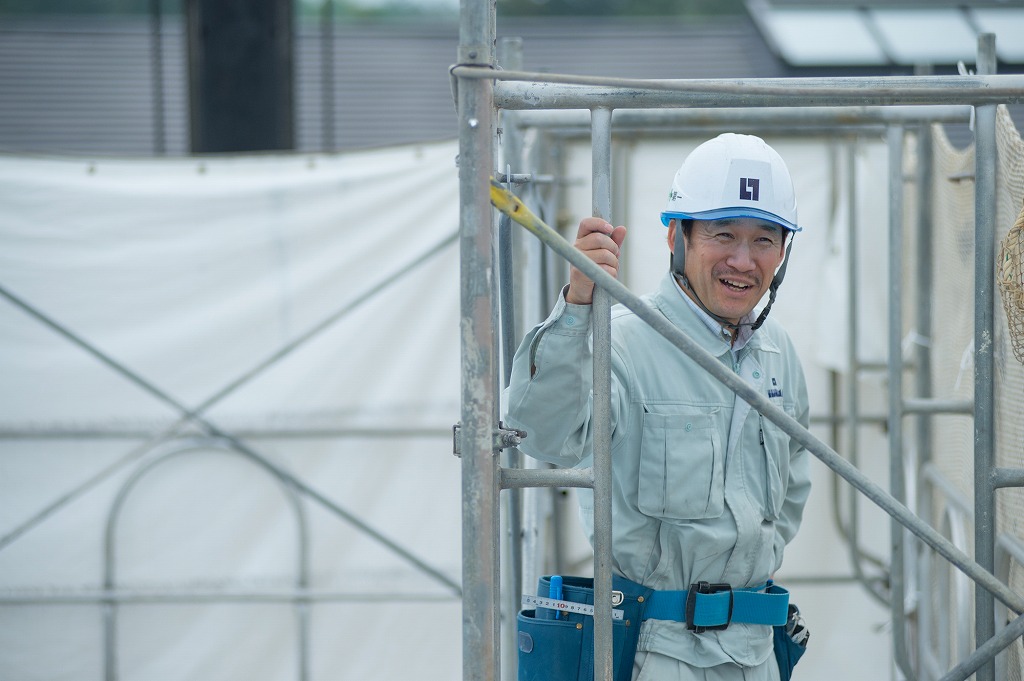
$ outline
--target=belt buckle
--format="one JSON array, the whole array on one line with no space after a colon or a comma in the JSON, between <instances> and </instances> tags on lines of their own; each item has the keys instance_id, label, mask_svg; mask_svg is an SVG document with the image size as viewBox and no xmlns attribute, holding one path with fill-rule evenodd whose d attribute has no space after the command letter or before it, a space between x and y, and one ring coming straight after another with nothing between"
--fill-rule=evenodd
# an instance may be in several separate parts
<instances>
[{"instance_id":1,"label":"belt buckle","mask_svg":"<svg viewBox=\"0 0 1024 681\"><path fill-rule=\"evenodd\" d=\"M706 581L701 581L690 585L685 604L685 620L688 629L698 634L708 630L725 630L729 625L733 614L734 598L731 585L720 583L710 583ZM719 593L729 591L729 607L727 621L721 625L701 626L694 624L694 619L698 594L710 594Z\"/></svg>"}]
</instances>

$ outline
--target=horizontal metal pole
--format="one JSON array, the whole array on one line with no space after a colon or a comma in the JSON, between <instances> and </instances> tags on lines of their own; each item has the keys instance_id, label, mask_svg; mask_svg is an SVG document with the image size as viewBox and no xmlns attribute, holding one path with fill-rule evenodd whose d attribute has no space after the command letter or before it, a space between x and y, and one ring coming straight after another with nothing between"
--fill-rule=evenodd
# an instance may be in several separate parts
<instances>
[{"instance_id":1,"label":"horizontal metal pole","mask_svg":"<svg viewBox=\"0 0 1024 681\"><path fill-rule=\"evenodd\" d=\"M59 605L76 604L91 605L111 603L127 604L160 603L173 603L190 604L204 602L353 602L458 602L461 597L450 594L366 594L307 589L224 591L210 590L136 592L125 590L107 590L91 593L25 594L0 594L0 605Z\"/></svg>"},{"instance_id":2,"label":"horizontal metal pole","mask_svg":"<svg viewBox=\"0 0 1024 681\"><path fill-rule=\"evenodd\" d=\"M602 107L616 109L694 107L708 108L739 107L875 106L898 105L982 105L1024 102L1024 75L843 77L819 78L715 79L661 80L597 77L494 70L460 65L451 71L458 78L495 78L494 101L498 108L509 110L554 109L591 109Z\"/></svg>"},{"instance_id":3,"label":"horizontal metal pole","mask_svg":"<svg viewBox=\"0 0 1024 681\"><path fill-rule=\"evenodd\" d=\"M905 414L937 414L941 413L950 414L973 414L974 404L971 400L946 400L926 398L908 398L903 400L903 410Z\"/></svg>"},{"instance_id":4,"label":"horizontal metal pole","mask_svg":"<svg viewBox=\"0 0 1024 681\"><path fill-rule=\"evenodd\" d=\"M862 362L857 362L854 367L854 371L858 372L888 372L888 364L884 362L870 362L864 361Z\"/></svg>"},{"instance_id":5,"label":"horizontal metal pole","mask_svg":"<svg viewBox=\"0 0 1024 681\"><path fill-rule=\"evenodd\" d=\"M589 467L580 469L526 469L504 468L500 469L500 484L502 489L534 487L560 487L593 488L593 469Z\"/></svg>"},{"instance_id":6,"label":"horizontal metal pole","mask_svg":"<svg viewBox=\"0 0 1024 681\"><path fill-rule=\"evenodd\" d=\"M992 482L994 488L1020 487L1024 487L1024 469L1020 469L1002 467L996 468L992 471Z\"/></svg>"},{"instance_id":7,"label":"horizontal metal pole","mask_svg":"<svg viewBox=\"0 0 1024 681\"><path fill-rule=\"evenodd\" d=\"M893 124L913 125L923 123L952 123L969 121L972 107L937 105L933 106L887 106L758 108L674 109L618 109L613 112L612 123L615 128L630 127L642 127L647 130L663 127L691 126L696 127L726 125L731 127L745 125L768 126L855 126L862 125L883 126ZM523 128L537 127L552 128L566 127L585 128L589 134L590 112L577 110L522 111L514 119L514 125Z\"/></svg>"},{"instance_id":8,"label":"horizontal metal pole","mask_svg":"<svg viewBox=\"0 0 1024 681\"><path fill-rule=\"evenodd\" d=\"M236 428L225 427L236 436L248 439L283 439L354 438L395 439L422 437L451 439L452 433L451 428L420 428L380 426L376 427L320 427ZM0 429L0 440L107 439L146 439L163 432L163 426L151 429L128 427L86 427L82 428L57 426L52 428L40 427ZM178 439L192 438L192 433L179 434Z\"/></svg>"},{"instance_id":9,"label":"horizontal metal pole","mask_svg":"<svg viewBox=\"0 0 1024 681\"><path fill-rule=\"evenodd\" d=\"M822 461L868 498L1004 604L1015 613L1024 612L1024 597L1010 589L850 463L803 427L798 421L776 406L658 312L648 305L533 214L518 200L492 185L491 196L496 205L538 237L555 252L570 263L677 347L715 378Z\"/></svg>"}]
</instances>

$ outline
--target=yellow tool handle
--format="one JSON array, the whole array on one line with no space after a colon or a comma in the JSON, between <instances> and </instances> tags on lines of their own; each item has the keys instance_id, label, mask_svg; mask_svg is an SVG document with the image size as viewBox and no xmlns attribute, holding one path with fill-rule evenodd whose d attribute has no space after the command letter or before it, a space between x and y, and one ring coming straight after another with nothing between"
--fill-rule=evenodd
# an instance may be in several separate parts
<instances>
[{"instance_id":1,"label":"yellow tool handle","mask_svg":"<svg viewBox=\"0 0 1024 681\"><path fill-rule=\"evenodd\" d=\"M491 203L503 213L532 232L538 233L538 225L546 226L543 221L530 211L520 199L505 189L502 185L492 178L491 180L490 195Z\"/></svg>"}]
</instances>

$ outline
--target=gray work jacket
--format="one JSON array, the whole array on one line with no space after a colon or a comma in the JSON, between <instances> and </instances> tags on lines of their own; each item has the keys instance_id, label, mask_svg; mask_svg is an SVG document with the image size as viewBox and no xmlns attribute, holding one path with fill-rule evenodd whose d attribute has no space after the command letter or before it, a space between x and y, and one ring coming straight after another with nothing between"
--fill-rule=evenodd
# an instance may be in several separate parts
<instances>
[{"instance_id":1,"label":"gray work jacket","mask_svg":"<svg viewBox=\"0 0 1024 681\"><path fill-rule=\"evenodd\" d=\"M762 585L782 564L784 547L796 534L810 487L807 452L629 310L618 305L612 309L611 392L613 491L613 569L628 578L658 590L681 590L698 581L728 583L737 588ZM507 399L506 424L528 433L520 449L531 457L569 468L592 465L592 349L589 306L567 304L563 295L548 318L526 336L515 357ZM684 299L671 276L667 274L657 291L644 300L742 378L807 427L809 410L805 377L788 335L770 318L733 357L729 341L711 331ZM761 664L772 652L771 630L768 626L733 623L725 630L693 633L682 623L649 619L642 626L639 649L661 653L702 668L728 662L750 665ZM593 542L591 490L579 490L581 522Z\"/></svg>"}]
</instances>

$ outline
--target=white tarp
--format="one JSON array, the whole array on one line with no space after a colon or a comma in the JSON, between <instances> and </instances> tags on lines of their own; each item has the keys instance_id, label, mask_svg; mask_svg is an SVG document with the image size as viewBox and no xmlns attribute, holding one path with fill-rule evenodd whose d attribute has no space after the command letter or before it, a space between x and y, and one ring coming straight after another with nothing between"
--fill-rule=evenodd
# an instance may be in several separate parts
<instances>
[{"instance_id":1,"label":"white tarp","mask_svg":"<svg viewBox=\"0 0 1024 681\"><path fill-rule=\"evenodd\" d=\"M301 343L204 412L213 428L231 434L454 584L460 581L460 467L451 453L451 426L459 417L457 146L452 142L342 155L282 155L145 160L0 157L0 287L38 315L0 297L0 538L0 594L26 598L96 594L104 588L106 526L119 491L126 492L113 528L112 587L127 593L229 592L280 593L301 580L301 516L305 516L307 589L334 597L309 609L309 676L315 679L416 679L426 663L440 678L456 678L461 668L461 607L451 588L323 505L302 496L298 515L288 488L225 444L207 439L153 443L148 435L172 426L181 414L169 402L193 409L291 343ZM296 679L301 623L297 608L287 601L209 603L130 602L118 606L114 665L120 679ZM104 613L97 604L26 604L0 606L0 679L103 679ZM43 315L165 396L157 398L39 319ZM71 491L79 492L44 518L39 514ZM187 453L160 458L187 445Z\"/></svg>"}]
</instances>

